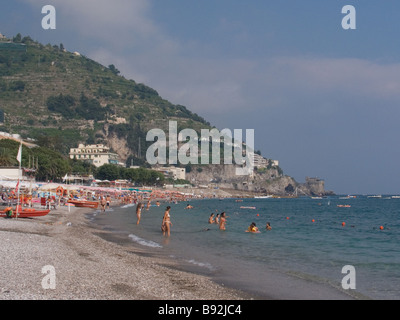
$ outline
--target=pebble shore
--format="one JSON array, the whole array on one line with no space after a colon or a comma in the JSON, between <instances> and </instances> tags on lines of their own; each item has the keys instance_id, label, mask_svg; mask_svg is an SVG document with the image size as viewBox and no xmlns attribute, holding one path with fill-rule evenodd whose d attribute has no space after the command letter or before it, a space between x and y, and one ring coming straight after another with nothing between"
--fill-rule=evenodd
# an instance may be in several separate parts
<instances>
[{"instance_id":1,"label":"pebble shore","mask_svg":"<svg viewBox=\"0 0 400 320\"><path fill-rule=\"evenodd\" d=\"M244 293L216 284L206 277L178 270L173 267L172 263L137 254L125 246L105 240L98 234L106 231L95 229L89 225L84 214L91 209L72 208L70 213L66 207L61 207L56 210L52 210L47 216L30 219L0 219L0 254L2 265L2 275L0 279L0 300L216 300L236 300L247 299ZM49 288L45 285L50 273L41 273L44 266L51 266L55 273L55 289Z\"/></svg>"}]
</instances>

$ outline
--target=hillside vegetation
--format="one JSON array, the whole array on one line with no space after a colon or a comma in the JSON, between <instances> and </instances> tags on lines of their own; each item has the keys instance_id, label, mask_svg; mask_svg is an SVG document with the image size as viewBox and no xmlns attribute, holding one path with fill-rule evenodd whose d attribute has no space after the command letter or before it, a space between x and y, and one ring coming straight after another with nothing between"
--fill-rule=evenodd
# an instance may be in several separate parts
<instances>
[{"instance_id":1,"label":"hillside vegetation","mask_svg":"<svg viewBox=\"0 0 400 320\"><path fill-rule=\"evenodd\" d=\"M145 140L147 131L152 128L167 129L169 119L178 121L178 128L192 128L199 132L200 128L210 128L210 124L200 116L188 110L185 106L173 104L159 96L157 91L143 84L124 78L114 65L104 66L80 54L67 51L62 44L56 45L43 45L27 37L17 36L13 38L18 50L2 47L0 41L0 109L4 121L0 129L12 133L18 133L25 137L36 139L40 143L67 155L70 147L75 147L79 143L108 143L113 150L118 153L123 160L129 163L133 160L140 162L139 156L144 157L148 146Z\"/></svg>"}]
</instances>

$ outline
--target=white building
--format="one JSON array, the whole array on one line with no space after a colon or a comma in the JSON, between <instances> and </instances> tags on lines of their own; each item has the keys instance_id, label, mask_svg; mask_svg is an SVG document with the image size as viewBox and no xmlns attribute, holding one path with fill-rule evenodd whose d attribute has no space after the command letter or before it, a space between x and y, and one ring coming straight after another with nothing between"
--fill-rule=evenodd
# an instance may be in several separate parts
<instances>
[{"instance_id":1,"label":"white building","mask_svg":"<svg viewBox=\"0 0 400 320\"><path fill-rule=\"evenodd\" d=\"M151 169L160 172L162 172L166 178L173 178L171 179L176 180L180 179L185 180L186 178L186 172L185 168L173 167L156 167L158 168L153 168Z\"/></svg>"},{"instance_id":2,"label":"white building","mask_svg":"<svg viewBox=\"0 0 400 320\"><path fill-rule=\"evenodd\" d=\"M120 162L117 154L110 152L110 148L101 144L91 145L87 145L79 144L78 148L71 148L69 155L71 159L75 159L84 161L88 161L97 167L99 167L105 164L112 164L124 166L124 164Z\"/></svg>"},{"instance_id":3,"label":"white building","mask_svg":"<svg viewBox=\"0 0 400 320\"><path fill-rule=\"evenodd\" d=\"M251 155L249 156L253 157L254 165L254 167L263 168L267 168L270 162L272 167L276 167L279 166L279 161L277 160L273 160L267 159L255 153L251 153Z\"/></svg>"}]
</instances>

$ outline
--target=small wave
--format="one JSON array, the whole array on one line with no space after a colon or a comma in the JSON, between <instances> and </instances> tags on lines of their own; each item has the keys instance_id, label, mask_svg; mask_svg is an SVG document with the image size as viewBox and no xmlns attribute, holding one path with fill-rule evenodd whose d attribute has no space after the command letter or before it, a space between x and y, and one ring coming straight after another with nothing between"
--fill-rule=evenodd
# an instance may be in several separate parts
<instances>
[{"instance_id":1,"label":"small wave","mask_svg":"<svg viewBox=\"0 0 400 320\"><path fill-rule=\"evenodd\" d=\"M206 263L195 261L197 260L191 259L192 260L188 260L186 261L194 265L206 268L210 270L210 271L214 271L216 270L215 267L213 267L210 263L206 262Z\"/></svg>"},{"instance_id":2,"label":"small wave","mask_svg":"<svg viewBox=\"0 0 400 320\"><path fill-rule=\"evenodd\" d=\"M162 248L162 246L155 242L148 240L143 239L135 235L131 234L128 237L132 239L132 241L133 241L141 245L156 248Z\"/></svg>"},{"instance_id":3,"label":"small wave","mask_svg":"<svg viewBox=\"0 0 400 320\"><path fill-rule=\"evenodd\" d=\"M128 204L121 206L121 208L127 208L136 206L136 204Z\"/></svg>"}]
</instances>

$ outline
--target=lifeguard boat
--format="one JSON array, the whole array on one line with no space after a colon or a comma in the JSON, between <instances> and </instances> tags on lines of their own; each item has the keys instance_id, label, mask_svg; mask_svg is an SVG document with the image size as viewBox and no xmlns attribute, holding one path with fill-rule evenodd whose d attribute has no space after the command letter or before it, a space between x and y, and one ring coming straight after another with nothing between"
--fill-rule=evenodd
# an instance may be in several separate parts
<instances>
[{"instance_id":1,"label":"lifeguard boat","mask_svg":"<svg viewBox=\"0 0 400 320\"><path fill-rule=\"evenodd\" d=\"M0 212L0 217L9 218L17 218L15 217L22 218L28 218L45 216L51 211L49 210L38 210L31 208L19 209L18 215L17 217L16 209L14 209L10 207L8 207L1 211Z\"/></svg>"}]
</instances>

